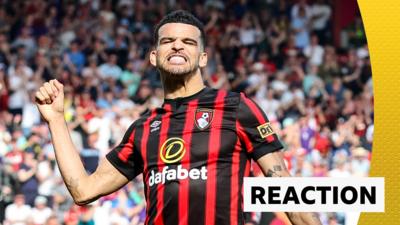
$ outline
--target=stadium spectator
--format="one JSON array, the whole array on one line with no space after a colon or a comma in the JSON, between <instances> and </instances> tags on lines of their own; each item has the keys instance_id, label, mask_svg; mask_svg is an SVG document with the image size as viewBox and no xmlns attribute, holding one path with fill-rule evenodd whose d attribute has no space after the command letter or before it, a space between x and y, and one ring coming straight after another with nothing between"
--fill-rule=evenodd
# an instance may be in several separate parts
<instances>
[{"instance_id":1,"label":"stadium spectator","mask_svg":"<svg viewBox=\"0 0 400 225\"><path fill-rule=\"evenodd\" d=\"M35 204L31 211L32 215L31 214L32 219L32 223L35 225L44 225L47 220L52 214L52 210L48 207L47 206L47 200L45 197L38 195L35 199Z\"/></svg>"},{"instance_id":2,"label":"stadium spectator","mask_svg":"<svg viewBox=\"0 0 400 225\"><path fill-rule=\"evenodd\" d=\"M25 204L25 199L24 195L20 194L17 194L14 199L14 203L8 205L6 209L5 210L5 222L4 220L5 225L24 225L28 223L31 219L31 206Z\"/></svg>"}]
</instances>

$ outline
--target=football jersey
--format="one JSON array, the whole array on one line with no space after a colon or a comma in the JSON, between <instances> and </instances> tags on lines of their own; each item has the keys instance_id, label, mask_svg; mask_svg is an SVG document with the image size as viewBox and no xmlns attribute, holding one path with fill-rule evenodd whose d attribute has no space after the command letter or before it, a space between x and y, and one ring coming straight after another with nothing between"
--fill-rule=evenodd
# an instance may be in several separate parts
<instances>
[{"instance_id":1,"label":"football jersey","mask_svg":"<svg viewBox=\"0 0 400 225\"><path fill-rule=\"evenodd\" d=\"M240 225L244 224L242 192L243 177L248 175L251 159L257 160L264 155L281 149L282 145L262 110L250 99L243 94L206 88L191 96L173 99L165 99L163 106L147 113L131 125L120 144L106 155L111 164L130 180L143 173L147 211L146 224L171 225Z\"/></svg>"}]
</instances>

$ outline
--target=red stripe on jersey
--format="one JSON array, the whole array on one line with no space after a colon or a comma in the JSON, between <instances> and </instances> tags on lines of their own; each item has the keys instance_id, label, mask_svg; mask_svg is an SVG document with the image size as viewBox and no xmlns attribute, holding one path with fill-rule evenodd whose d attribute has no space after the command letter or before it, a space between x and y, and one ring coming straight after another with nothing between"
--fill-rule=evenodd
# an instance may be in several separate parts
<instances>
[{"instance_id":1,"label":"red stripe on jersey","mask_svg":"<svg viewBox=\"0 0 400 225\"><path fill-rule=\"evenodd\" d=\"M128 140L128 144L127 142L122 149L118 154L119 159L124 162L126 163L128 160L129 156L133 153L134 143L135 130L133 130Z\"/></svg>"},{"instance_id":2,"label":"red stripe on jersey","mask_svg":"<svg viewBox=\"0 0 400 225\"><path fill-rule=\"evenodd\" d=\"M235 145L235 146L232 157L232 166L231 187L231 197L230 204L231 202L230 209L230 224L233 225L237 225L239 197L237 193L239 192L239 187L240 159L240 153L242 148L241 147L240 140L238 139Z\"/></svg>"},{"instance_id":3,"label":"red stripe on jersey","mask_svg":"<svg viewBox=\"0 0 400 225\"><path fill-rule=\"evenodd\" d=\"M242 99L243 99L245 104L249 107L251 112L253 112L259 122L260 125L265 123L268 122L264 117L263 114L257 105L243 94L244 93L241 93ZM266 139L268 142L272 142L275 140L274 136L270 135L266 137Z\"/></svg>"},{"instance_id":4,"label":"red stripe on jersey","mask_svg":"<svg viewBox=\"0 0 400 225\"><path fill-rule=\"evenodd\" d=\"M218 91L216 99L214 103L214 114L213 123L211 124L210 133L208 156L207 165L207 185L206 189L205 220L205 225L215 225L216 197L216 174L216 167L218 159L219 153L221 132L222 128L221 128L224 110L224 98L226 95L226 91Z\"/></svg>"},{"instance_id":5,"label":"red stripe on jersey","mask_svg":"<svg viewBox=\"0 0 400 225\"><path fill-rule=\"evenodd\" d=\"M253 149L252 143L250 139L244 131L244 129L238 121L236 121L236 125L238 136L243 140L245 145L248 152L250 153L254 150Z\"/></svg>"},{"instance_id":6,"label":"red stripe on jersey","mask_svg":"<svg viewBox=\"0 0 400 225\"><path fill-rule=\"evenodd\" d=\"M156 115L156 111L154 110L153 110L150 117L144 122L143 127L143 134L141 142L141 153L143 160L143 174L144 176L143 178L147 184L148 182L147 163L147 145L149 134L149 125L150 121L152 121ZM145 224L148 224L149 217L148 214L150 206L150 188L147 188L146 195L146 219Z\"/></svg>"},{"instance_id":7,"label":"red stripe on jersey","mask_svg":"<svg viewBox=\"0 0 400 225\"><path fill-rule=\"evenodd\" d=\"M250 159L249 161L248 159L246 162L244 176L247 177L250 175L251 163Z\"/></svg>"},{"instance_id":8,"label":"red stripe on jersey","mask_svg":"<svg viewBox=\"0 0 400 225\"><path fill-rule=\"evenodd\" d=\"M170 120L171 110L171 106L170 104L166 104L165 103L164 108L167 112L167 113L163 115L161 121L161 125L159 141L159 149L158 147L159 151L166 140L167 139ZM164 198L164 190L165 188L163 184L159 183L158 185L157 183L157 213L154 219L154 224L157 225L163 225L164 223L163 218ZM158 171L162 171L164 167L164 162L160 159L162 158L158 157Z\"/></svg>"},{"instance_id":9,"label":"red stripe on jersey","mask_svg":"<svg viewBox=\"0 0 400 225\"><path fill-rule=\"evenodd\" d=\"M195 117L195 111L197 106L198 100L194 101L191 101L188 105L185 118L186 118L182 137L185 143L186 150L186 154L184 156L181 161L182 168L183 168L189 171L190 167L190 150L192 138L192 134ZM185 179L180 181L179 188L179 225L188 225L189 193L189 179Z\"/></svg>"}]
</instances>

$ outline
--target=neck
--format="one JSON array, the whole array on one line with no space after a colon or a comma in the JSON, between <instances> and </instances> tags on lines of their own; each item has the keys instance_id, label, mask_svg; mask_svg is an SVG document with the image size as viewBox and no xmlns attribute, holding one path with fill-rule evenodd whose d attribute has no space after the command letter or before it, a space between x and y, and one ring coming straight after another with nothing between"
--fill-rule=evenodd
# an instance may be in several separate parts
<instances>
[{"instance_id":1,"label":"neck","mask_svg":"<svg viewBox=\"0 0 400 225\"><path fill-rule=\"evenodd\" d=\"M162 74L163 85L164 89L164 95L166 99L173 99L177 98L190 96L200 91L205 87L204 82L201 75L200 69L198 69L194 74L190 74L186 76L185 77L184 75L182 79L171 79L166 77L169 75Z\"/></svg>"}]
</instances>

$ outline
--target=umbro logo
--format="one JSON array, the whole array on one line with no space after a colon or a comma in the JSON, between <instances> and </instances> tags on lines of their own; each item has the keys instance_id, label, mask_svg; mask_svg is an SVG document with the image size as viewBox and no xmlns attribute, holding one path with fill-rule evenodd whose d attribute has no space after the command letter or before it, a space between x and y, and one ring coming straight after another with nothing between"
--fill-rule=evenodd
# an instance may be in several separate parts
<instances>
[{"instance_id":1,"label":"umbro logo","mask_svg":"<svg viewBox=\"0 0 400 225\"><path fill-rule=\"evenodd\" d=\"M152 122L150 126L152 129L149 131L152 132L159 130L160 128L161 121L157 120L156 120Z\"/></svg>"},{"instance_id":2,"label":"umbro logo","mask_svg":"<svg viewBox=\"0 0 400 225\"><path fill-rule=\"evenodd\" d=\"M161 121L157 120L153 121L153 123L149 126L153 128L154 128L159 126L161 123Z\"/></svg>"}]
</instances>

